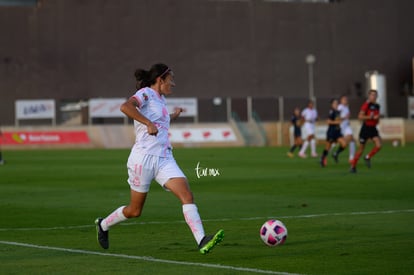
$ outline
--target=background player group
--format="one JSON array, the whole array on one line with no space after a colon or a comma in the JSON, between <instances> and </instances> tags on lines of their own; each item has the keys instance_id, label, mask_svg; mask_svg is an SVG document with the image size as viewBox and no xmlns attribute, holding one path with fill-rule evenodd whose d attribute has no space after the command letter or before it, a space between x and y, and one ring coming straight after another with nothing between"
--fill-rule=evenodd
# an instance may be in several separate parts
<instances>
[{"instance_id":1,"label":"background player group","mask_svg":"<svg viewBox=\"0 0 414 275\"><path fill-rule=\"evenodd\" d=\"M347 97L343 96L338 100L332 98L327 122L328 126L326 140L326 144L320 159L320 163L322 167L326 167L328 152L333 151L331 155L337 164L339 154L349 145L349 162L351 165L350 171L355 174L357 164L364 151L366 143L369 139L374 142L374 146L368 154L364 156L364 160L367 166L371 168L371 158L381 149L381 139L378 132L377 127L380 117L380 107L376 100L378 95L376 90L370 90L368 93L368 98L362 105L358 114L358 118L362 123L359 135L359 147L355 153L355 142L352 129L350 125L350 111ZM296 148L300 148L298 155L303 158L308 157L305 153L308 146L311 145L311 157L319 157L316 153L315 128L315 123L319 117L314 105L313 101L309 101L307 107L301 112L299 108L295 108L291 120L294 131L294 143L287 155L292 158ZM304 131L305 141L302 140L302 128ZM338 145L336 149L331 149L334 144Z\"/></svg>"}]
</instances>

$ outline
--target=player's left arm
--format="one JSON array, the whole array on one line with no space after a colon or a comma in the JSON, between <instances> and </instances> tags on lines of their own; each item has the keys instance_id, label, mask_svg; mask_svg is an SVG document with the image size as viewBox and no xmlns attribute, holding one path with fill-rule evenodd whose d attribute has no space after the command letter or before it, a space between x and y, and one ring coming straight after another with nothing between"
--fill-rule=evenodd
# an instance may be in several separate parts
<instances>
[{"instance_id":1,"label":"player's left arm","mask_svg":"<svg viewBox=\"0 0 414 275\"><path fill-rule=\"evenodd\" d=\"M173 113L170 114L170 120L174 120L178 118L183 110L182 108L175 108Z\"/></svg>"},{"instance_id":2,"label":"player's left arm","mask_svg":"<svg viewBox=\"0 0 414 275\"><path fill-rule=\"evenodd\" d=\"M298 127L301 127L304 123L305 121L303 117L301 116L300 116L296 123Z\"/></svg>"}]
</instances>

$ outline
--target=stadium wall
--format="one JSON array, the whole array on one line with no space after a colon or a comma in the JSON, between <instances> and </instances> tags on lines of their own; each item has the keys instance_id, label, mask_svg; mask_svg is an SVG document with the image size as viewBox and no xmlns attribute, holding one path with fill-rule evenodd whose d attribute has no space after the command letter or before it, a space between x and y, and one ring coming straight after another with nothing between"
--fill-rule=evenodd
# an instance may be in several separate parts
<instances>
[{"instance_id":1,"label":"stadium wall","mask_svg":"<svg viewBox=\"0 0 414 275\"><path fill-rule=\"evenodd\" d=\"M54 98L59 103L101 97L129 97L136 87L132 72L138 67L148 67L153 63L161 61L171 65L175 72L177 87L175 96L204 98L223 97L253 97L294 96L304 98L308 96L308 68L304 59L309 53L317 57L313 67L314 75L315 93L317 97L329 97L346 94L353 98L363 98L366 71L377 70L387 77L388 115L406 117L407 112L406 95L402 88L412 83L412 65L414 38L412 34L414 1L408 0L345 0L328 3L308 3L256 0L247 1L189 0L172 1L166 0L139 1L133 0L91 0L85 1L65 0L39 1L35 7L0 7L0 31L2 35L0 46L0 125L14 125L14 102L18 99Z\"/></svg>"}]
</instances>

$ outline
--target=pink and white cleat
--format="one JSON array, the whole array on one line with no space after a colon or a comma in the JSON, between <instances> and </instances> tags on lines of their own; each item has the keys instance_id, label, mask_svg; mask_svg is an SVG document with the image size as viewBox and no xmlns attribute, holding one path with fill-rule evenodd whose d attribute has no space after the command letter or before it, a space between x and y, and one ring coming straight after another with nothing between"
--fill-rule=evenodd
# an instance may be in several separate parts
<instances>
[{"instance_id":1,"label":"pink and white cleat","mask_svg":"<svg viewBox=\"0 0 414 275\"><path fill-rule=\"evenodd\" d=\"M307 155L303 153L298 153L298 156L302 158L307 158Z\"/></svg>"}]
</instances>

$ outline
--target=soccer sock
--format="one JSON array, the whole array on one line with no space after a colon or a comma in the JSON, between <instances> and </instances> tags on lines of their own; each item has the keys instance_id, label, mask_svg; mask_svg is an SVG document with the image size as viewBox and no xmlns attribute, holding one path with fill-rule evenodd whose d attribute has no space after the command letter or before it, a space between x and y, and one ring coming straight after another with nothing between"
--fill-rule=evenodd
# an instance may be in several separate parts
<instances>
[{"instance_id":1,"label":"soccer sock","mask_svg":"<svg viewBox=\"0 0 414 275\"><path fill-rule=\"evenodd\" d=\"M306 150L309 144L309 142L307 139L303 144L301 149L299 153L300 154L304 154L304 153Z\"/></svg>"},{"instance_id":2,"label":"soccer sock","mask_svg":"<svg viewBox=\"0 0 414 275\"><path fill-rule=\"evenodd\" d=\"M196 205L194 204L184 204L182 207L185 220L187 224L191 230L196 241L198 245L199 244L205 235L203 225Z\"/></svg>"},{"instance_id":3,"label":"soccer sock","mask_svg":"<svg viewBox=\"0 0 414 275\"><path fill-rule=\"evenodd\" d=\"M324 149L324 151L323 151L321 159L323 160L328 154L328 150Z\"/></svg>"},{"instance_id":4,"label":"soccer sock","mask_svg":"<svg viewBox=\"0 0 414 275\"><path fill-rule=\"evenodd\" d=\"M369 159L373 157L380 149L380 147L376 147L376 145L369 153L366 157L366 158L370 158Z\"/></svg>"},{"instance_id":5,"label":"soccer sock","mask_svg":"<svg viewBox=\"0 0 414 275\"><path fill-rule=\"evenodd\" d=\"M312 154L316 154L316 141L317 140L313 139L310 141L311 147L311 152Z\"/></svg>"},{"instance_id":6,"label":"soccer sock","mask_svg":"<svg viewBox=\"0 0 414 275\"><path fill-rule=\"evenodd\" d=\"M344 151L345 148L341 146L339 146L339 147L335 153L337 155L338 155L343 151Z\"/></svg>"},{"instance_id":7,"label":"soccer sock","mask_svg":"<svg viewBox=\"0 0 414 275\"><path fill-rule=\"evenodd\" d=\"M353 141L352 140L349 144L349 159L352 160L355 154L355 142Z\"/></svg>"},{"instance_id":8,"label":"soccer sock","mask_svg":"<svg viewBox=\"0 0 414 275\"><path fill-rule=\"evenodd\" d=\"M293 153L293 152L296 148L298 146L294 145L290 148L290 152Z\"/></svg>"},{"instance_id":9,"label":"soccer sock","mask_svg":"<svg viewBox=\"0 0 414 275\"><path fill-rule=\"evenodd\" d=\"M114 225L123 221L127 220L123 213L123 208L124 210L125 206L121 206L104 219L102 220L101 225L102 229L105 231L109 230L110 227Z\"/></svg>"},{"instance_id":10,"label":"soccer sock","mask_svg":"<svg viewBox=\"0 0 414 275\"><path fill-rule=\"evenodd\" d=\"M353 160L352 161L352 166L354 167L356 166L359 159L362 153L363 152L357 152L355 155Z\"/></svg>"}]
</instances>

